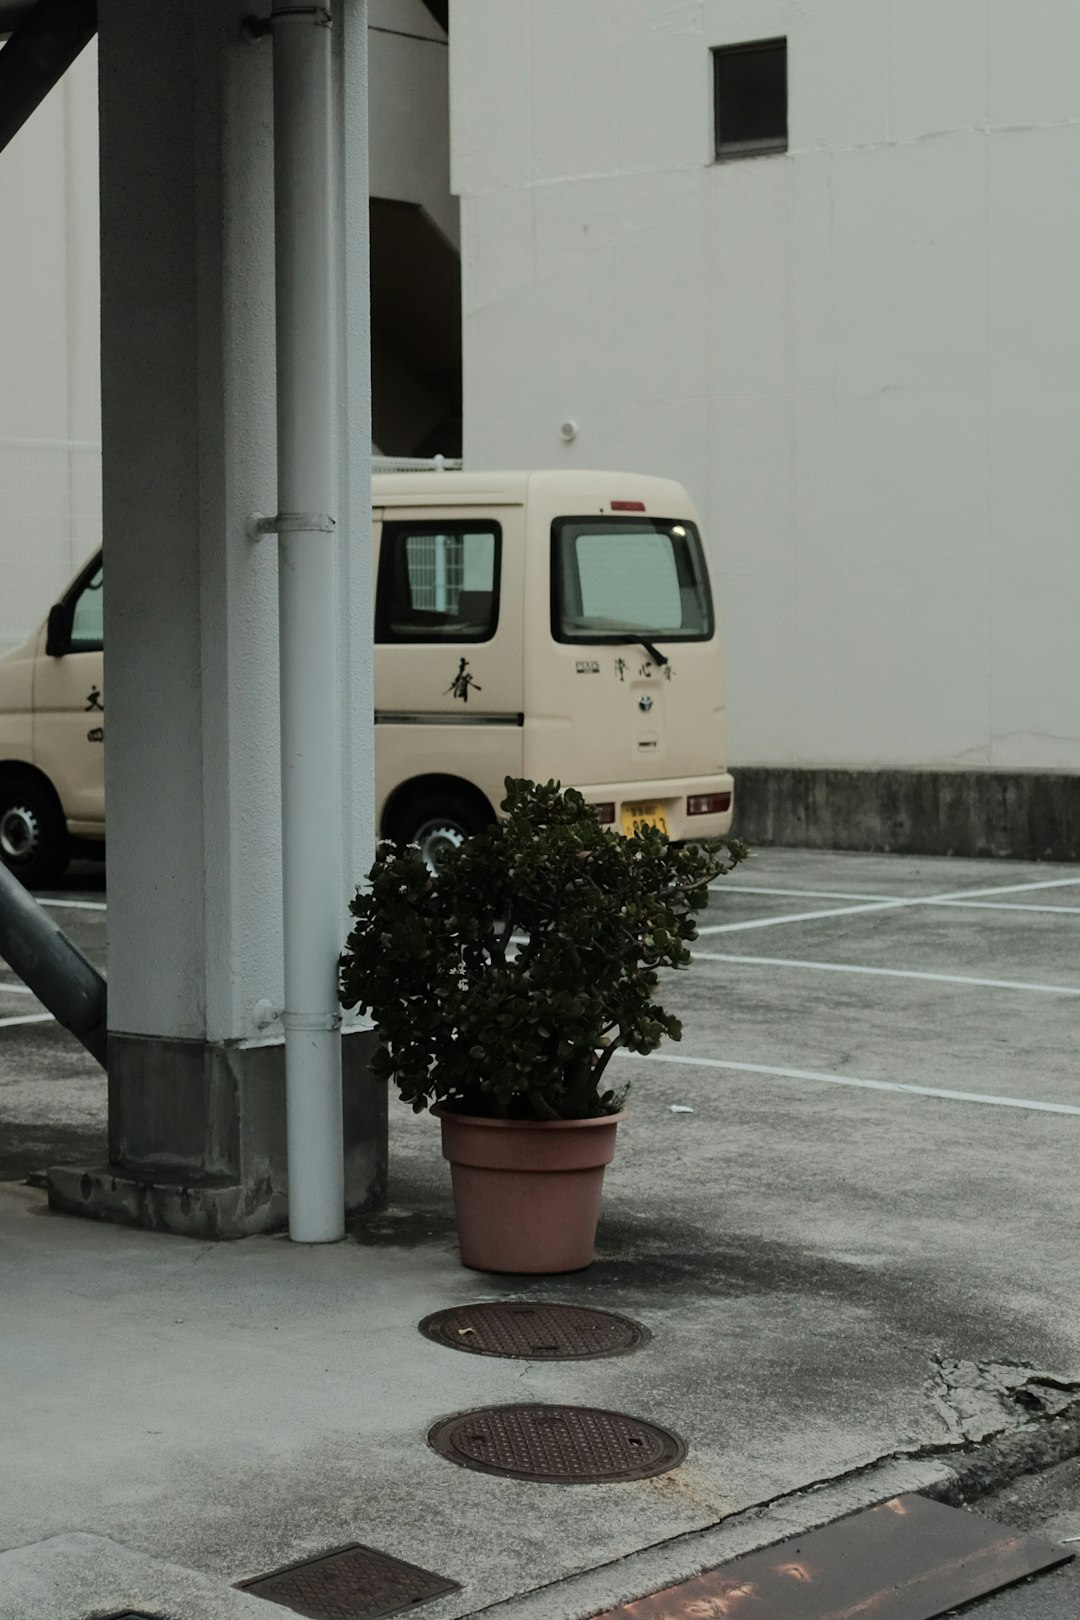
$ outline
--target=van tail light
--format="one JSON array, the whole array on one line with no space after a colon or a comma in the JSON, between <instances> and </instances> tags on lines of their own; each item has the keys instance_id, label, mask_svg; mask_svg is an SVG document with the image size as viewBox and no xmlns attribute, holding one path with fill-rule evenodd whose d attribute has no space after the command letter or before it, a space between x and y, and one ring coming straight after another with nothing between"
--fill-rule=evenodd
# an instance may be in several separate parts
<instances>
[{"instance_id":1,"label":"van tail light","mask_svg":"<svg viewBox=\"0 0 1080 1620\"><path fill-rule=\"evenodd\" d=\"M612 500L610 504L612 511L637 512L646 512L645 502L638 500Z\"/></svg>"},{"instance_id":2,"label":"van tail light","mask_svg":"<svg viewBox=\"0 0 1080 1620\"><path fill-rule=\"evenodd\" d=\"M592 806L601 825L609 825L615 823L616 813L615 803L599 803Z\"/></svg>"},{"instance_id":3,"label":"van tail light","mask_svg":"<svg viewBox=\"0 0 1080 1620\"><path fill-rule=\"evenodd\" d=\"M732 796L730 791L716 794L702 795L695 795L687 797L687 812L688 816L720 814L728 811L731 805Z\"/></svg>"}]
</instances>

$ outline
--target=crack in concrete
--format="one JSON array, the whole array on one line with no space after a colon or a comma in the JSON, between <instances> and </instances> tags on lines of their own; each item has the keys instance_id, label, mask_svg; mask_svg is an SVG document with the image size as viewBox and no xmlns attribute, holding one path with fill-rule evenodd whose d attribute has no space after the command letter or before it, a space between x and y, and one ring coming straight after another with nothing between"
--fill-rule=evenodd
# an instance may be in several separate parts
<instances>
[{"instance_id":1,"label":"crack in concrete","mask_svg":"<svg viewBox=\"0 0 1080 1620\"><path fill-rule=\"evenodd\" d=\"M1080 1395L1080 1381L1065 1379L1028 1364L1004 1360L987 1362L950 1358L937 1353L931 1358L933 1371L924 1388L928 1399L945 1426L949 1445L972 1444L1016 1430L1036 1420L1060 1416Z\"/></svg>"}]
</instances>

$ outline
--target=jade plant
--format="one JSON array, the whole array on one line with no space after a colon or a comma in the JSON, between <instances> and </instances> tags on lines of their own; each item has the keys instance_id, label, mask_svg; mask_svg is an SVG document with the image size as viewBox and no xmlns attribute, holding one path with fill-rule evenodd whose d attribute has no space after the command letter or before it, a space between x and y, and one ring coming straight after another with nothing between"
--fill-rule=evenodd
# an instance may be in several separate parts
<instances>
[{"instance_id":1,"label":"jade plant","mask_svg":"<svg viewBox=\"0 0 1080 1620\"><path fill-rule=\"evenodd\" d=\"M542 1121L585 1119L618 1112L626 1093L609 1085L608 1066L616 1052L650 1053L666 1038L681 1039L680 1022L654 999L659 969L687 967L709 883L744 858L747 848L736 840L678 847L652 826L627 839L604 827L578 791L506 778L505 817L446 856L433 874L416 845L381 844L366 887L357 890L349 908L355 921L340 961L340 1000L372 1014L381 1038L374 1072L392 1082L417 1113L433 1105L469 1115Z\"/></svg>"}]
</instances>

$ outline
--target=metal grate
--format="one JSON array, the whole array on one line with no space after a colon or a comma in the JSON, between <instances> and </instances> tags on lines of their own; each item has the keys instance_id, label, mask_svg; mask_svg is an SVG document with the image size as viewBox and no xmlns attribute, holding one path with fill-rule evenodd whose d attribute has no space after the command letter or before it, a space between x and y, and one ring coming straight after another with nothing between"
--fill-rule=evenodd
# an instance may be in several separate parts
<instances>
[{"instance_id":1,"label":"metal grate","mask_svg":"<svg viewBox=\"0 0 1080 1620\"><path fill-rule=\"evenodd\" d=\"M320 1557L292 1564L269 1574L238 1583L240 1589L286 1607L312 1620L377 1620L458 1589L458 1584L361 1544L351 1544Z\"/></svg>"},{"instance_id":2,"label":"metal grate","mask_svg":"<svg viewBox=\"0 0 1080 1620\"><path fill-rule=\"evenodd\" d=\"M630 1319L610 1312L562 1304L490 1302L452 1308L432 1314L419 1323L419 1332L440 1345L478 1355L534 1360L581 1359L617 1355L633 1350L649 1336L644 1328Z\"/></svg>"},{"instance_id":3,"label":"metal grate","mask_svg":"<svg viewBox=\"0 0 1080 1620\"><path fill-rule=\"evenodd\" d=\"M591 1408L540 1404L515 1404L481 1409L442 1420L429 1431L428 1442L440 1454L465 1467L494 1474L555 1484L596 1483L635 1480L666 1472L683 1460L687 1447L677 1435L635 1417Z\"/></svg>"},{"instance_id":4,"label":"metal grate","mask_svg":"<svg viewBox=\"0 0 1080 1620\"><path fill-rule=\"evenodd\" d=\"M680 1620L703 1615L753 1614L755 1620L835 1620L856 1614L874 1620L932 1620L972 1600L1071 1558L1072 1552L918 1495L906 1495L741 1557L683 1583L605 1612L595 1620Z\"/></svg>"}]
</instances>

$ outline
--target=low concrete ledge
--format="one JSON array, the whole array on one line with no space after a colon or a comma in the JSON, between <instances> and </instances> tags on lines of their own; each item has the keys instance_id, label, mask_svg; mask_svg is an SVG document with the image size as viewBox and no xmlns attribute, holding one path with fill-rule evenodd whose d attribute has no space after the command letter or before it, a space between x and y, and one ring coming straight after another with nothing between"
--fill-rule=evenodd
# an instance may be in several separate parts
<instances>
[{"instance_id":1,"label":"low concrete ledge","mask_svg":"<svg viewBox=\"0 0 1080 1620\"><path fill-rule=\"evenodd\" d=\"M288 1192L284 1049L281 1041L231 1045L111 1034L109 1041L109 1164L49 1168L47 1182L50 1207L64 1213L203 1239L234 1239L284 1228L288 1217ZM342 1034L345 1207L348 1214L369 1213L385 1203L387 1174L387 1086L371 1075L370 1062L378 1040L372 1031L358 1030Z\"/></svg>"},{"instance_id":2,"label":"low concrete ledge","mask_svg":"<svg viewBox=\"0 0 1080 1620\"><path fill-rule=\"evenodd\" d=\"M49 1168L47 1182L50 1207L64 1213L202 1239L233 1239L281 1228L287 1220L287 1197L268 1183L250 1188L239 1183L199 1184L131 1176L109 1166L89 1168L60 1166Z\"/></svg>"},{"instance_id":3,"label":"low concrete ledge","mask_svg":"<svg viewBox=\"0 0 1080 1620\"><path fill-rule=\"evenodd\" d=\"M744 767L736 770L736 834L751 844L830 849L1072 862L1080 860L1080 774L1044 772L857 770L822 768Z\"/></svg>"}]
</instances>

